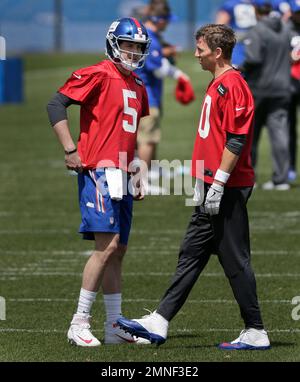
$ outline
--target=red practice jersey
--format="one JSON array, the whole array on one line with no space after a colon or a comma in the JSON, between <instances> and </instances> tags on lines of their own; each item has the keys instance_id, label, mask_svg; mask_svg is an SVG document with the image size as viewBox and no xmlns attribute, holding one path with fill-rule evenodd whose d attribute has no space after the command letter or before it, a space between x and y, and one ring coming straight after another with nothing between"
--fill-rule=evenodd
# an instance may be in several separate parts
<instances>
[{"instance_id":1,"label":"red practice jersey","mask_svg":"<svg viewBox=\"0 0 300 382\"><path fill-rule=\"evenodd\" d=\"M250 90L247 84L238 71L234 70L229 70L212 81L208 86L203 103L201 115L193 152L192 163L192 176L203 179L203 175L197 171L200 167L196 167L196 161L200 160L204 161L204 181L210 184L212 183L216 172L220 165L226 142L226 132L232 133L237 135L246 134L247 139L237 163L231 174L226 186L235 187L252 186L254 183L254 171L251 164L251 148L253 131L254 113L254 101Z\"/></svg>"},{"instance_id":2,"label":"red practice jersey","mask_svg":"<svg viewBox=\"0 0 300 382\"><path fill-rule=\"evenodd\" d=\"M80 103L81 107L80 118L80 135L78 141L78 151L84 168L93 169L100 167L117 167L127 171L129 163L133 160L138 127L140 118L149 114L148 97L142 81L133 73L128 76L122 74L111 61L105 60L98 64L75 71L61 88L59 92Z\"/></svg>"}]
</instances>

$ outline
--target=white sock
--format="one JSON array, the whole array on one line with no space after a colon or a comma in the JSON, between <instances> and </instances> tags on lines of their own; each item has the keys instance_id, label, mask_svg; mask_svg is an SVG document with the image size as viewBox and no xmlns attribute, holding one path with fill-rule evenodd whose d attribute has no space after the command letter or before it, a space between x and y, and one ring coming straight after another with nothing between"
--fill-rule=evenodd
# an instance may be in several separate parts
<instances>
[{"instance_id":1,"label":"white sock","mask_svg":"<svg viewBox=\"0 0 300 382\"><path fill-rule=\"evenodd\" d=\"M78 306L76 314L83 315L90 314L91 308L96 298L97 292L94 292L86 290L82 288L81 287L80 294L78 304Z\"/></svg>"},{"instance_id":2,"label":"white sock","mask_svg":"<svg viewBox=\"0 0 300 382\"><path fill-rule=\"evenodd\" d=\"M155 311L152 314L153 318L155 319L157 324L157 328L159 328L159 330L158 335L159 333L162 337L167 338L167 335L169 323L165 318Z\"/></svg>"},{"instance_id":3,"label":"white sock","mask_svg":"<svg viewBox=\"0 0 300 382\"><path fill-rule=\"evenodd\" d=\"M161 315L155 311L153 313L153 317L156 319L159 324L165 328L168 328L169 322L168 320L167 320Z\"/></svg>"},{"instance_id":4,"label":"white sock","mask_svg":"<svg viewBox=\"0 0 300 382\"><path fill-rule=\"evenodd\" d=\"M115 293L113 294L104 294L103 297L105 306L106 316L106 321L109 322L114 322L119 318L121 314L121 310L122 294L120 293Z\"/></svg>"}]
</instances>

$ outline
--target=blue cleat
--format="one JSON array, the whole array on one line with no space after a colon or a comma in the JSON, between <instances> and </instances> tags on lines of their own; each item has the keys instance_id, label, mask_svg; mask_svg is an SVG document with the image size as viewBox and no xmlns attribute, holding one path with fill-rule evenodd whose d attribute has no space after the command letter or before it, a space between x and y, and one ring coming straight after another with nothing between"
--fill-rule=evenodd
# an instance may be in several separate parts
<instances>
[{"instance_id":1,"label":"blue cleat","mask_svg":"<svg viewBox=\"0 0 300 382\"><path fill-rule=\"evenodd\" d=\"M267 350L271 348L269 339L266 330L260 330L252 328L248 328L243 330L240 335L237 339L231 342L225 342L218 345L218 348L222 350Z\"/></svg>"},{"instance_id":2,"label":"blue cleat","mask_svg":"<svg viewBox=\"0 0 300 382\"><path fill-rule=\"evenodd\" d=\"M120 328L134 336L143 338L149 340L153 344L162 345L166 340L167 334L168 324L160 325L160 318L167 322L164 318L155 312L140 319L136 319L130 320L123 317L120 318L116 321ZM159 316L158 320L156 316Z\"/></svg>"},{"instance_id":3,"label":"blue cleat","mask_svg":"<svg viewBox=\"0 0 300 382\"><path fill-rule=\"evenodd\" d=\"M218 344L218 348L222 350L267 350L271 348L271 346L255 346L240 342L234 343L227 343L225 342L219 345Z\"/></svg>"}]
</instances>

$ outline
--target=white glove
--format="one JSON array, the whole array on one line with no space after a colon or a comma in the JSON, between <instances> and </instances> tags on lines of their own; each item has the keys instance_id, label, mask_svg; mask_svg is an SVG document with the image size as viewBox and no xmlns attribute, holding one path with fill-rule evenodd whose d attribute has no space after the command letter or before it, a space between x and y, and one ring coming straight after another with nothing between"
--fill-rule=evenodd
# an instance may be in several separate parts
<instances>
[{"instance_id":1,"label":"white glove","mask_svg":"<svg viewBox=\"0 0 300 382\"><path fill-rule=\"evenodd\" d=\"M213 183L210 187L207 193L204 205L205 209L206 210L204 211L210 215L217 215L219 212L220 204L224 191L224 186L221 185L216 183Z\"/></svg>"}]
</instances>

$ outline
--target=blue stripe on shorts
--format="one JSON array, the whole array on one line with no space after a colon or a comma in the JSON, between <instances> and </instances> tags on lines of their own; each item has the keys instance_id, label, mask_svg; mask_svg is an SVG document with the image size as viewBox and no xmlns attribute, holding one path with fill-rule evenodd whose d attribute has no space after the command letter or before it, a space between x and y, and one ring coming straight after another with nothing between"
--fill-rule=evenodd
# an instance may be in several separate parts
<instances>
[{"instance_id":1,"label":"blue stripe on shorts","mask_svg":"<svg viewBox=\"0 0 300 382\"><path fill-rule=\"evenodd\" d=\"M82 220L80 225L79 232L83 234L83 238L89 240L94 240L94 232L120 233L120 243L127 245L131 226L133 202L133 198L131 194L124 195L121 201L111 200L109 192L104 169L96 169L98 170L85 171L82 173L78 174L78 179L79 201Z\"/></svg>"}]
</instances>

